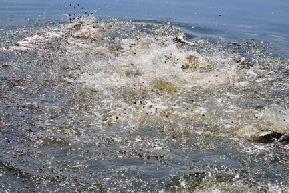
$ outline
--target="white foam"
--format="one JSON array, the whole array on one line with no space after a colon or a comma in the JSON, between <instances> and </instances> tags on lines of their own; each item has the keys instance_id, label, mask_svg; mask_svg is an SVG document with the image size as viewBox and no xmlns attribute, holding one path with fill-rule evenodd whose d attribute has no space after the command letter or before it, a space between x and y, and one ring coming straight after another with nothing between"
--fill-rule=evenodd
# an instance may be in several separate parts
<instances>
[{"instance_id":1,"label":"white foam","mask_svg":"<svg viewBox=\"0 0 289 193\"><path fill-rule=\"evenodd\" d=\"M289 109L287 109L281 106L276 104L273 104L265 108L259 115L264 121L273 126L271 127L277 129L275 128L281 129L286 132L288 132L289 130Z\"/></svg>"},{"instance_id":2,"label":"white foam","mask_svg":"<svg viewBox=\"0 0 289 193\"><path fill-rule=\"evenodd\" d=\"M103 87L104 85L109 86L129 86L132 82L135 84L141 84L143 86L151 86L156 79L165 80L174 84L178 88L191 88L195 86L202 86L206 87L211 85L215 86L229 84L237 79L236 66L227 65L228 61L223 60L214 58L210 61L204 62L206 59L195 52L181 49L173 42L172 37L165 37L161 39L156 39L152 37L141 37L137 40L125 39L121 41L122 52L117 56L104 61L95 61L87 65L85 71L82 75L79 80L89 85L94 87L97 85ZM189 64L192 65L198 65L199 69L187 71L182 70L182 66L188 63L187 58L192 57L197 58L195 62L200 64ZM215 70L202 72L204 67L205 69L207 65L214 65ZM125 75L130 72L136 71L139 72L137 77L133 76L129 77Z\"/></svg>"},{"instance_id":3,"label":"white foam","mask_svg":"<svg viewBox=\"0 0 289 193\"><path fill-rule=\"evenodd\" d=\"M64 33L60 32L55 32L51 31L49 32L48 32L40 34L36 34L32 36L24 38L25 39L21 40L16 43L16 46L12 46L7 50L12 51L23 51L40 50L47 49L48 44L53 44L59 40L56 40L62 37Z\"/></svg>"}]
</instances>

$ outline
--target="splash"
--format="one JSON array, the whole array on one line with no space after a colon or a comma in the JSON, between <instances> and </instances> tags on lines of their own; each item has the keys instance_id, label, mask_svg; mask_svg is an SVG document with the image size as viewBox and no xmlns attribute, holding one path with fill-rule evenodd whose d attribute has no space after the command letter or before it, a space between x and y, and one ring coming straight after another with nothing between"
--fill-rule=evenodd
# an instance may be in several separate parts
<instances>
[{"instance_id":1,"label":"splash","mask_svg":"<svg viewBox=\"0 0 289 193\"><path fill-rule=\"evenodd\" d=\"M1 128L14 127L13 132L6 128L4 140L6 149L4 159L8 162L5 166L21 171L24 176L38 176L44 188L51 183L56 189L60 182L64 190L71 191L70 187L78 187L78 190L102 190L106 188L114 191L132 189L136 187L156 189L171 192L178 190L189 191L203 191L208 188L212 191L231 190L236 188L257 191L283 189L275 184L267 186L264 178L280 181L286 179L287 174L283 170L278 175L274 170L281 166L274 164L274 160L286 160L286 149L276 152L275 144L281 145L279 133L285 136L288 129L287 85L288 71L286 59L263 57L268 44L261 42L248 42L238 45L213 39L189 40L181 28L162 24L114 19L97 19L90 15L76 18L61 26L47 27L36 33L32 32L14 44L0 51L13 57L9 60L5 60L3 77L5 94L5 118L14 113L13 119L1 120ZM23 120L23 112L30 116L31 122L19 121L24 127L16 128L17 120ZM12 159L21 151L29 164L19 159ZM270 143L258 143L269 136ZM41 162L32 161L34 157L40 158ZM262 167L267 164L273 166L266 168ZM161 182L156 185L155 178ZM12 147L11 142L18 148ZM25 146L21 146L21 139Z\"/></svg>"},{"instance_id":2,"label":"splash","mask_svg":"<svg viewBox=\"0 0 289 193\"><path fill-rule=\"evenodd\" d=\"M11 46L7 50L21 52L36 52L40 54L54 52L54 61L61 64L63 69L68 69L64 79L69 82L81 85L99 93L99 101L106 109L97 106L94 113L99 116L98 124L104 124L99 120L107 120L109 124L116 123L115 117L119 117L117 122L123 121L130 125L149 121L153 118L163 121L163 117L169 117L177 121L183 119L191 120L192 124L196 121L203 121L212 125L221 125L219 129L230 128L234 129L249 124L263 124L263 120L274 122L278 121L277 127L272 126L268 130L278 130L286 131L288 122L283 110L274 110L274 116L266 115L269 111L266 102L266 90L267 85L272 90L276 88L271 86L277 75L273 75L270 69L277 64L269 64L269 68L265 68L270 61L265 65L251 63L246 60L246 56L234 53L227 50L215 49L223 45L207 41L187 41L181 29L166 25L118 20L119 19L101 20L90 15L77 18L59 28L50 29L25 38L17 42L15 46ZM108 111L108 115L100 115L98 111ZM254 106L264 108L263 112L259 112ZM258 121L254 120L257 115ZM262 91L258 92L261 87Z\"/></svg>"}]
</instances>

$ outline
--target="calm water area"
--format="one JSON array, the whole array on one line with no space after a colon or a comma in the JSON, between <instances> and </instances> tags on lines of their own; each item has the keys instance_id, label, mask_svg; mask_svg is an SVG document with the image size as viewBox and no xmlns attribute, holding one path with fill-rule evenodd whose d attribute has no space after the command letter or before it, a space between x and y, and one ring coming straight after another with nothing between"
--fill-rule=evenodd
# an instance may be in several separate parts
<instances>
[{"instance_id":1,"label":"calm water area","mask_svg":"<svg viewBox=\"0 0 289 193\"><path fill-rule=\"evenodd\" d=\"M0 0L0 192L263 192L289 192L289 59L289 2L282 0L206 0L200 1L190 0L109 0L105 1L59 0L43 1Z\"/></svg>"}]
</instances>

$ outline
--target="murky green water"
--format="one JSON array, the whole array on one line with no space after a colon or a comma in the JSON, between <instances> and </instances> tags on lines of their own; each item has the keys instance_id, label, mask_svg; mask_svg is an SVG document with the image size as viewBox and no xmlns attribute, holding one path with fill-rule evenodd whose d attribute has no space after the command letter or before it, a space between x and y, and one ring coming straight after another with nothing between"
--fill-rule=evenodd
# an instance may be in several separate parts
<instances>
[{"instance_id":1,"label":"murky green water","mask_svg":"<svg viewBox=\"0 0 289 193\"><path fill-rule=\"evenodd\" d=\"M171 24L157 21L131 21L119 19L98 19L93 16L83 16L70 22L62 21L34 22L33 27L19 28L9 31L3 29L0 54L1 68L1 100L0 139L2 152L0 154L0 190L6 192L179 192L288 192L288 187L288 116L288 58L281 54L277 54L270 42L251 39L240 42L222 40L220 37L194 38L194 33L180 23Z\"/></svg>"}]
</instances>

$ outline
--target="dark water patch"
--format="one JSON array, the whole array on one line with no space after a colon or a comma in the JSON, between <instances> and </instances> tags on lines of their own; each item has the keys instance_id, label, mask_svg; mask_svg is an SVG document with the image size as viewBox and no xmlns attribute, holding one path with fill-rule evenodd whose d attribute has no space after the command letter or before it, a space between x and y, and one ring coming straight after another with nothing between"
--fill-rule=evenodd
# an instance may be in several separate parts
<instances>
[{"instance_id":1,"label":"dark water patch","mask_svg":"<svg viewBox=\"0 0 289 193\"><path fill-rule=\"evenodd\" d=\"M260 134L260 136L254 136L253 139L254 141L262 143L267 143L280 142L282 144L288 144L289 142L289 138L288 134L279 132L271 131L273 132L263 132L266 134Z\"/></svg>"}]
</instances>

